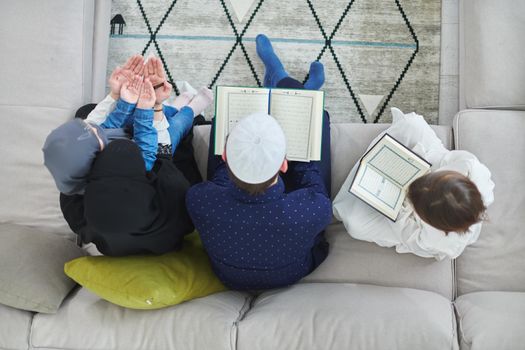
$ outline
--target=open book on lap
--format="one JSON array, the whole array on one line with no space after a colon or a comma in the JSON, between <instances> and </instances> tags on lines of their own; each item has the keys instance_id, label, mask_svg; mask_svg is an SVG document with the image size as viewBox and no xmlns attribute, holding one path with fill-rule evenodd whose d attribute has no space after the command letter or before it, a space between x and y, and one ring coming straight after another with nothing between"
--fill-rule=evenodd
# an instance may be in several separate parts
<instances>
[{"instance_id":1,"label":"open book on lap","mask_svg":"<svg viewBox=\"0 0 525 350\"><path fill-rule=\"evenodd\" d=\"M287 160L307 162L313 160L321 160L321 147L324 95L322 91L295 89L234 87L218 86L216 89L215 154L220 155L224 148L226 137L239 120L253 113L262 112L270 115L275 118L280 125L286 137L287 145Z\"/></svg>"},{"instance_id":2,"label":"open book on lap","mask_svg":"<svg viewBox=\"0 0 525 350\"><path fill-rule=\"evenodd\" d=\"M403 145L386 133L382 138L365 153L361 159L358 169L350 187L349 192L353 194L392 220L396 220L406 195L409 185L418 178L424 175L430 171L431 164Z\"/></svg>"}]
</instances>

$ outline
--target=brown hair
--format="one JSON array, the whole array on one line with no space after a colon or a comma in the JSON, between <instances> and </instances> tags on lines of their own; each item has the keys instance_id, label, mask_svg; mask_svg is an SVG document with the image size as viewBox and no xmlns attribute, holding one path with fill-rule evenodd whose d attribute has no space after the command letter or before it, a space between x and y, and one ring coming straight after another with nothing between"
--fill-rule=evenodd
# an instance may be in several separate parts
<instances>
[{"instance_id":1,"label":"brown hair","mask_svg":"<svg viewBox=\"0 0 525 350\"><path fill-rule=\"evenodd\" d=\"M467 177L455 171L437 171L421 177L414 181L408 188L408 198L412 203L417 214L426 222L432 226L447 233L450 232L464 233L468 230L470 226L484 219L484 214L486 210L480 192L474 183Z\"/></svg>"},{"instance_id":2,"label":"brown hair","mask_svg":"<svg viewBox=\"0 0 525 350\"><path fill-rule=\"evenodd\" d=\"M256 184L251 184L244 182L236 177L233 173L228 166L228 174L233 183L239 188L247 192L251 195L255 196L256 195L263 194L274 182L279 173L279 172L273 176L268 180L262 183Z\"/></svg>"}]
</instances>

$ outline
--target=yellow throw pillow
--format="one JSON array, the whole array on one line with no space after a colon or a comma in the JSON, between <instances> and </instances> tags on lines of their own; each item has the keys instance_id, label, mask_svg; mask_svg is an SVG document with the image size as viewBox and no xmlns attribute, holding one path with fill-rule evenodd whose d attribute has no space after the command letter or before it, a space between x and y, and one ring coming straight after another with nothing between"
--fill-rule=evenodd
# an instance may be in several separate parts
<instances>
[{"instance_id":1,"label":"yellow throw pillow","mask_svg":"<svg viewBox=\"0 0 525 350\"><path fill-rule=\"evenodd\" d=\"M153 255L141 255L124 257L91 256L78 258L65 264L64 270L67 275L81 285L105 300L124 307L136 309L156 309L178 304L185 301L226 290L225 286L220 282L213 272L207 255L196 231L184 238L182 250L157 256Z\"/></svg>"}]
</instances>

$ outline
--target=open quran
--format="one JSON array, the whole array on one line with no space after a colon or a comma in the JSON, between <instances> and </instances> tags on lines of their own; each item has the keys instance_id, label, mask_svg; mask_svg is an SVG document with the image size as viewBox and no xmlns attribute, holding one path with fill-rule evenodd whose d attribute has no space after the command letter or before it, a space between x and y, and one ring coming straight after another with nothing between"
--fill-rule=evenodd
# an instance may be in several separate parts
<instances>
[{"instance_id":1,"label":"open quran","mask_svg":"<svg viewBox=\"0 0 525 350\"><path fill-rule=\"evenodd\" d=\"M424 175L430 171L431 164L406 147L389 135L386 134L364 154L360 161L358 169L350 187L349 192L353 194L392 220L396 220L405 198L407 190L410 184L418 178Z\"/></svg>"},{"instance_id":2,"label":"open quran","mask_svg":"<svg viewBox=\"0 0 525 350\"><path fill-rule=\"evenodd\" d=\"M227 136L240 119L257 112L264 112L275 118L282 128L286 138L287 147L286 156L288 160L307 162L313 160L320 160L324 101L324 93L320 91L296 89L235 87L219 86L216 89L215 128L215 154L219 155L223 152Z\"/></svg>"}]
</instances>

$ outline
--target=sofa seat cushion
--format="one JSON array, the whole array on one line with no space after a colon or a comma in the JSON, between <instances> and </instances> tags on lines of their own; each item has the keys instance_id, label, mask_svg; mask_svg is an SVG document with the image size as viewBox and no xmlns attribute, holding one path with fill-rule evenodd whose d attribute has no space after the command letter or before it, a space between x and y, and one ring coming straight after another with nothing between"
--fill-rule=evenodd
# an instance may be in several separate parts
<instances>
[{"instance_id":1,"label":"sofa seat cushion","mask_svg":"<svg viewBox=\"0 0 525 350\"><path fill-rule=\"evenodd\" d=\"M224 292L186 302L173 307L157 310L135 310L122 308L105 301L84 289L78 289L64 303L56 315L37 314L34 318L31 331L31 344L33 348L62 349L123 350L148 349L231 349L231 340L235 333L235 324L244 309L248 307L250 298L247 294L232 291Z\"/></svg>"},{"instance_id":2,"label":"sofa seat cushion","mask_svg":"<svg viewBox=\"0 0 525 350\"><path fill-rule=\"evenodd\" d=\"M460 296L455 302L455 306L458 317L461 349L468 350L490 350L494 349L503 350L523 349L525 345L525 293L517 292L477 292Z\"/></svg>"},{"instance_id":3,"label":"sofa seat cushion","mask_svg":"<svg viewBox=\"0 0 525 350\"><path fill-rule=\"evenodd\" d=\"M456 349L457 345L455 318L452 305L449 300L435 293L411 289L349 284L314 283L296 285L286 289L264 293L252 303L252 307L239 324L237 348L254 350L261 349L443 349Z\"/></svg>"},{"instance_id":4,"label":"sofa seat cushion","mask_svg":"<svg viewBox=\"0 0 525 350\"><path fill-rule=\"evenodd\" d=\"M452 301L454 288L453 267L451 260L438 261L428 258L422 258L412 254L398 254L394 248L385 248L372 243L353 239L346 231L342 223L338 222L329 226L324 233L329 245L329 255L322 264L309 275L304 278L301 282L328 282L351 283L361 283L392 287L402 287L420 289L435 292Z\"/></svg>"},{"instance_id":5,"label":"sofa seat cushion","mask_svg":"<svg viewBox=\"0 0 525 350\"><path fill-rule=\"evenodd\" d=\"M24 350L28 349L28 341L33 313L16 309L6 306L0 304L0 349L19 350Z\"/></svg>"},{"instance_id":6,"label":"sofa seat cushion","mask_svg":"<svg viewBox=\"0 0 525 350\"><path fill-rule=\"evenodd\" d=\"M490 170L495 184L494 195L495 201L488 209L488 219L484 224L478 241L465 249L464 253L456 260L458 295L481 291L514 291L525 292L525 185L524 181L525 167L525 140L523 136L525 129L525 111L465 110L457 115L454 124L456 147L474 153Z\"/></svg>"}]
</instances>

